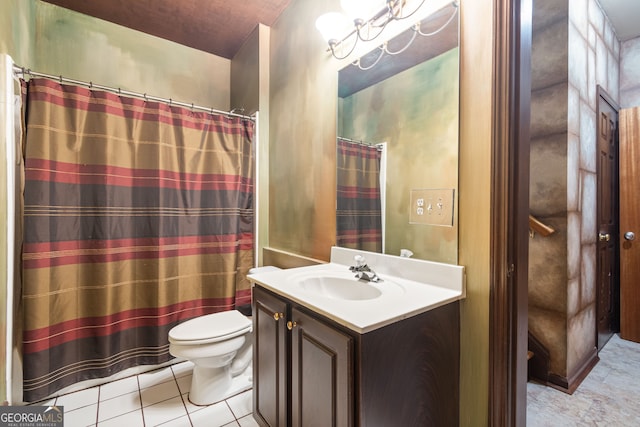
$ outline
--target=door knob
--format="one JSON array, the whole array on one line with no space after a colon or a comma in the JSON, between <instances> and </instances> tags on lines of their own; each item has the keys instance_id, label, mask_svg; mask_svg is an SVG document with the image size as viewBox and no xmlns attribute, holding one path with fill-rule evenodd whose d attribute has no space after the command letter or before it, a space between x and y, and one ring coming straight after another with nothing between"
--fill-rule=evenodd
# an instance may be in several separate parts
<instances>
[{"instance_id":1,"label":"door knob","mask_svg":"<svg viewBox=\"0 0 640 427\"><path fill-rule=\"evenodd\" d=\"M297 322L295 321L289 321L288 320L287 325L288 330L291 330L297 326Z\"/></svg>"},{"instance_id":2,"label":"door knob","mask_svg":"<svg viewBox=\"0 0 640 427\"><path fill-rule=\"evenodd\" d=\"M610 234L606 233L599 233L599 241L604 242L602 241L606 242L610 241Z\"/></svg>"},{"instance_id":3,"label":"door knob","mask_svg":"<svg viewBox=\"0 0 640 427\"><path fill-rule=\"evenodd\" d=\"M635 238L635 233L630 231L626 232L625 231L624 238L629 241L633 241Z\"/></svg>"},{"instance_id":4,"label":"door knob","mask_svg":"<svg viewBox=\"0 0 640 427\"><path fill-rule=\"evenodd\" d=\"M281 313L276 312L273 316L274 320L278 321L279 319L284 317L285 316Z\"/></svg>"}]
</instances>

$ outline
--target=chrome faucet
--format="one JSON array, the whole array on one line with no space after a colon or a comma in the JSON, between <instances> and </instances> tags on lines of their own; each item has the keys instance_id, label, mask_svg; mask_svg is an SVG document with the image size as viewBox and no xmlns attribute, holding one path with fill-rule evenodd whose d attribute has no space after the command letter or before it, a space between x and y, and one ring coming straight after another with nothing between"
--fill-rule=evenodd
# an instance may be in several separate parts
<instances>
[{"instance_id":1,"label":"chrome faucet","mask_svg":"<svg viewBox=\"0 0 640 427\"><path fill-rule=\"evenodd\" d=\"M355 277L359 280L367 282L378 282L382 281L372 269L367 265L363 256L361 255L354 256L355 265L350 267L350 271L355 272Z\"/></svg>"}]
</instances>

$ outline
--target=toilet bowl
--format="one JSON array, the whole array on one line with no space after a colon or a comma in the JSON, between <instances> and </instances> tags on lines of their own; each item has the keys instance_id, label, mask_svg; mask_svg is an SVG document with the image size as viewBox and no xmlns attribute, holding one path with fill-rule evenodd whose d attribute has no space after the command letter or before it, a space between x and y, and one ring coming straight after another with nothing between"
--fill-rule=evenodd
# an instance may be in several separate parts
<instances>
[{"instance_id":1,"label":"toilet bowl","mask_svg":"<svg viewBox=\"0 0 640 427\"><path fill-rule=\"evenodd\" d=\"M252 344L252 322L238 311L232 310L202 316L188 320L172 328L169 332L169 352L173 356L189 360L194 363L193 373L189 399L194 405L209 405L239 393L252 387L251 376Z\"/></svg>"}]
</instances>

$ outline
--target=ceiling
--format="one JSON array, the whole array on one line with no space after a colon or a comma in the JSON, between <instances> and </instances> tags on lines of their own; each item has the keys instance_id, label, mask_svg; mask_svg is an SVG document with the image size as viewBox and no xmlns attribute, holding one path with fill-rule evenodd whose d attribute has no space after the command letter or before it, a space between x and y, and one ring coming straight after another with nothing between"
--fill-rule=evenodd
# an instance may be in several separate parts
<instances>
[{"instance_id":1,"label":"ceiling","mask_svg":"<svg viewBox=\"0 0 640 427\"><path fill-rule=\"evenodd\" d=\"M234 1L224 0L42 0L47 2L165 39L219 56L230 59L236 54L244 42L259 23L271 26L291 0L238 0Z\"/></svg>"},{"instance_id":2,"label":"ceiling","mask_svg":"<svg viewBox=\"0 0 640 427\"><path fill-rule=\"evenodd\" d=\"M612 24L620 41L626 41L640 36L640 1L636 0L598 0L598 1Z\"/></svg>"},{"instance_id":3,"label":"ceiling","mask_svg":"<svg viewBox=\"0 0 640 427\"><path fill-rule=\"evenodd\" d=\"M190 0L42 0L50 3L159 37L230 59L235 55L259 22L271 27L291 0ZM640 36L640 0L598 0L615 29L619 40L624 41Z\"/></svg>"}]
</instances>

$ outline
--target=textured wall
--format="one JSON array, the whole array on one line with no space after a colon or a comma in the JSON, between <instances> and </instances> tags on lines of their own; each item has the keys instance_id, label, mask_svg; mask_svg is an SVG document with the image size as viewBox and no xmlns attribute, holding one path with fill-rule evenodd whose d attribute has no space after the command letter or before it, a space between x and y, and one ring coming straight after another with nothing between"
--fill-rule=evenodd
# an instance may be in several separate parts
<instances>
[{"instance_id":1,"label":"textured wall","mask_svg":"<svg viewBox=\"0 0 640 427\"><path fill-rule=\"evenodd\" d=\"M640 106L640 37L626 41L622 44L620 52L620 108L627 108Z\"/></svg>"},{"instance_id":2,"label":"textured wall","mask_svg":"<svg viewBox=\"0 0 640 427\"><path fill-rule=\"evenodd\" d=\"M597 145L596 112L598 103L597 86L601 86L617 103L619 96L619 59L620 45L611 26L596 0L570 0L569 17L569 111L579 111L579 114L569 114L568 193L578 197L568 197L568 268L569 276L567 299L567 372L570 377L577 372L595 346L596 310L596 258L597 228Z\"/></svg>"},{"instance_id":3,"label":"textured wall","mask_svg":"<svg viewBox=\"0 0 640 427\"><path fill-rule=\"evenodd\" d=\"M560 377L569 378L579 369L595 347L596 255L596 205L597 199L596 162L597 156L596 131L597 85L601 86L614 100L618 99L618 85L620 44L596 0L541 0L534 3L534 25L532 71L532 120L530 204L532 214L556 229L556 233L546 238L538 236L530 240L529 293L529 329L549 349L551 358L550 371Z\"/></svg>"},{"instance_id":4,"label":"textured wall","mask_svg":"<svg viewBox=\"0 0 640 427\"><path fill-rule=\"evenodd\" d=\"M529 329L547 348L551 355L551 371L564 377L566 369L567 234L567 127L568 105L567 97L568 81L568 1L541 0L534 2L532 52L531 142L530 149L530 210L533 215L556 230L551 236L543 238L537 235L529 241Z\"/></svg>"},{"instance_id":5,"label":"textured wall","mask_svg":"<svg viewBox=\"0 0 640 427\"><path fill-rule=\"evenodd\" d=\"M35 10L35 36L33 46L33 63L23 65L37 71L120 88L228 111L230 100L230 61L207 53L84 15L37 0ZM29 0L23 3L34 3Z\"/></svg>"},{"instance_id":6,"label":"textured wall","mask_svg":"<svg viewBox=\"0 0 640 427\"><path fill-rule=\"evenodd\" d=\"M388 175L386 185L387 190L386 207L386 253L398 255L403 247L413 251L416 258L451 263L457 263L457 220L454 227L409 224L410 196L411 189L433 188L446 188L455 189L457 198L458 174L459 80L458 76L459 50L454 49L344 99L340 112L341 136L369 142L387 142Z\"/></svg>"},{"instance_id":7,"label":"textured wall","mask_svg":"<svg viewBox=\"0 0 640 427\"><path fill-rule=\"evenodd\" d=\"M328 260L330 247L335 244L336 175L335 164L337 73L340 64L325 52L326 44L315 29L315 19L325 12L340 9L338 0L319 2L308 0L299 0L291 3L271 29L270 142L269 203L270 207L269 230L269 244L274 248L321 260Z\"/></svg>"},{"instance_id":8,"label":"textured wall","mask_svg":"<svg viewBox=\"0 0 640 427\"><path fill-rule=\"evenodd\" d=\"M268 205L269 181L269 83L270 28L260 23L245 42L240 50L231 61L231 108L243 108L246 114L252 114L258 110L259 114L255 148L256 156L256 188L254 193L256 210L257 214L255 218L256 228L255 233L257 252L255 259L258 265L263 265L263 248L268 245L269 203Z\"/></svg>"}]
</instances>

